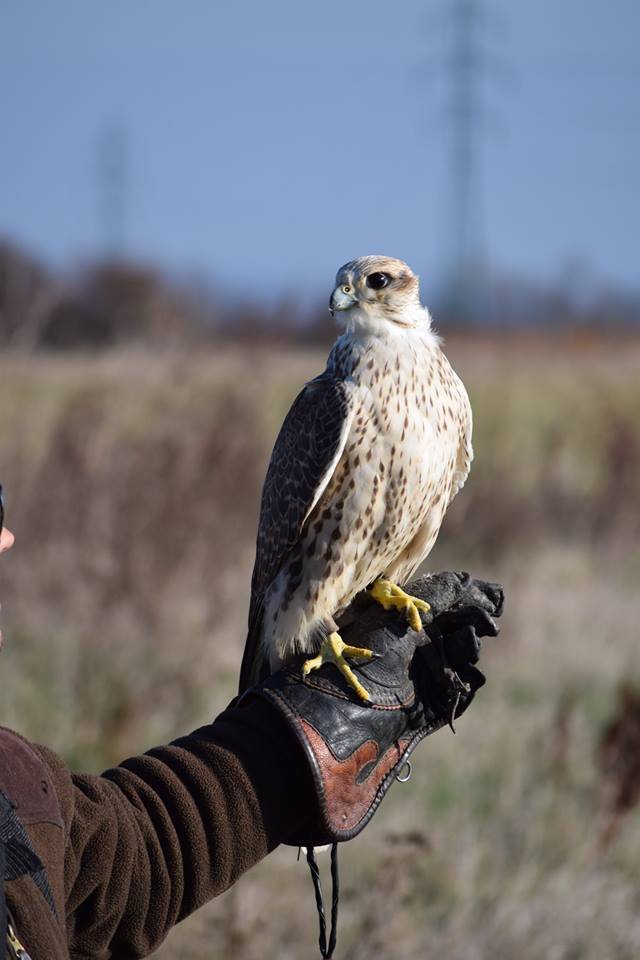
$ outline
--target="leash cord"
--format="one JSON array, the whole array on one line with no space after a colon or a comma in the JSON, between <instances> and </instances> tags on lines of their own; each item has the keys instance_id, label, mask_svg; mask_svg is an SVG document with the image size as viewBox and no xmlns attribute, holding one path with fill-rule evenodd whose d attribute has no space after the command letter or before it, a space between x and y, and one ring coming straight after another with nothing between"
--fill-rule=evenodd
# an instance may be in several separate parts
<instances>
[{"instance_id":1,"label":"leash cord","mask_svg":"<svg viewBox=\"0 0 640 960\"><path fill-rule=\"evenodd\" d=\"M326 936L326 919L320 874L312 845L307 848L307 861L313 882L319 922L319 946L323 960L330 960L335 949L337 938L337 923L338 917L339 893L338 843L333 843L331 849L331 868L332 890L331 925L328 946Z\"/></svg>"}]
</instances>

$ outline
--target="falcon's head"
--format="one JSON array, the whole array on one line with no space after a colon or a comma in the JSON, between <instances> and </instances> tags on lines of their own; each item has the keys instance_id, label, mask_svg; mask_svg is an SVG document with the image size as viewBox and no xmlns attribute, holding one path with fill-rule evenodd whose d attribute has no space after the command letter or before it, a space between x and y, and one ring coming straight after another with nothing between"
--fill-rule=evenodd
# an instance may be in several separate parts
<instances>
[{"instance_id":1,"label":"falcon's head","mask_svg":"<svg viewBox=\"0 0 640 960\"><path fill-rule=\"evenodd\" d=\"M349 329L363 328L383 333L388 324L403 327L413 327L429 321L429 314L420 303L418 278L407 264L400 260L383 256L366 256L348 262L337 271L335 288L330 297L330 312Z\"/></svg>"}]
</instances>

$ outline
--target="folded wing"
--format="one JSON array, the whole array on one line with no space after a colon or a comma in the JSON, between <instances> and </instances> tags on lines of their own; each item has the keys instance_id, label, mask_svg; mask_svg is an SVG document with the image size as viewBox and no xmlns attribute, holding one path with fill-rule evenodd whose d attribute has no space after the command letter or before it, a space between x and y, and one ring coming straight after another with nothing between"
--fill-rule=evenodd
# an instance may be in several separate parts
<instances>
[{"instance_id":1,"label":"folded wing","mask_svg":"<svg viewBox=\"0 0 640 960\"><path fill-rule=\"evenodd\" d=\"M263 489L256 547L256 556L252 579L248 632L240 675L240 693L269 673L267 658L260 644L261 628L265 597L328 483L343 452L353 417L355 386L325 373L306 384L288 412L274 446Z\"/></svg>"}]
</instances>

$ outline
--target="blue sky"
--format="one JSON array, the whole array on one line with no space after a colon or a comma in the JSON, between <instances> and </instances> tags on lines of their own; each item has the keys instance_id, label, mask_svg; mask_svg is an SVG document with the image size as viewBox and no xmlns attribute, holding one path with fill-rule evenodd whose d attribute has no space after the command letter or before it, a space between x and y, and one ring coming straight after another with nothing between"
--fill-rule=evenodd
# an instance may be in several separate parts
<instances>
[{"instance_id":1,"label":"blue sky","mask_svg":"<svg viewBox=\"0 0 640 960\"><path fill-rule=\"evenodd\" d=\"M111 124L127 131L125 251L182 272L202 273L226 290L271 296L289 292L303 299L324 295L339 264L355 256L377 251L405 258L422 276L424 289L438 280L446 237L445 171L447 134L437 56L444 46L443 19L448 1L304 0L236 0L225 4L209 0L55 0L0 0L0 231L51 262L67 266L94 256L105 244L105 228L100 212L98 145ZM535 278L553 279L572 262L585 260L602 279L638 286L640 199L640 4L635 0L558 0L545 2L487 1L486 44L508 68L487 81L483 95L489 106L481 153L484 236L490 264Z\"/></svg>"}]
</instances>

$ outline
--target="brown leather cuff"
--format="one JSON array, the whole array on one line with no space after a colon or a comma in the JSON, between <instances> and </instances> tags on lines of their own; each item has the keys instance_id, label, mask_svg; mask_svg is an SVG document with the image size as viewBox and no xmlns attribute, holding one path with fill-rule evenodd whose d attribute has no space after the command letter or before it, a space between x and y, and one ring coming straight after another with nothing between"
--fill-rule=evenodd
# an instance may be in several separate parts
<instances>
[{"instance_id":1,"label":"brown leather cuff","mask_svg":"<svg viewBox=\"0 0 640 960\"><path fill-rule=\"evenodd\" d=\"M287 843L310 847L353 838L366 826L396 776L419 741L444 723L444 719L432 718L428 725L421 714L419 727L412 730L413 704L389 706L362 704L327 691L324 695L302 683L293 671L283 670L268 680L260 691L286 718L306 756L315 786L319 817L306 823L300 833L287 838Z\"/></svg>"}]
</instances>

